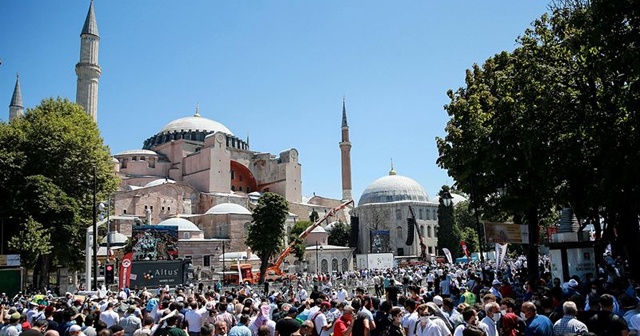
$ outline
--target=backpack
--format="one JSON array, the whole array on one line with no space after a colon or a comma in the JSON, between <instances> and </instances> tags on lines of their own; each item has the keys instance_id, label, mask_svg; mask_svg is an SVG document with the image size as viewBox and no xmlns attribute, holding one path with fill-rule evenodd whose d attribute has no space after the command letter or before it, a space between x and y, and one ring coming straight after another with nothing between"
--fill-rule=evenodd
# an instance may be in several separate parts
<instances>
[{"instance_id":1,"label":"backpack","mask_svg":"<svg viewBox=\"0 0 640 336\"><path fill-rule=\"evenodd\" d=\"M317 329L316 322L315 324L315 319L323 312L319 311L310 319L313 322L314 326L312 330L311 336L319 336L320 334Z\"/></svg>"}]
</instances>

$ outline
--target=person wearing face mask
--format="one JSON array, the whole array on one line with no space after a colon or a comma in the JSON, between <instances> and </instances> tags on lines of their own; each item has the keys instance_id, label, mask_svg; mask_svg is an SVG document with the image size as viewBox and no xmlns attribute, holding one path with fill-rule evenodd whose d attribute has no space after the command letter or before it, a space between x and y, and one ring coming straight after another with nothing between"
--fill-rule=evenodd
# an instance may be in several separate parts
<instances>
[{"instance_id":1,"label":"person wearing face mask","mask_svg":"<svg viewBox=\"0 0 640 336\"><path fill-rule=\"evenodd\" d=\"M553 326L550 319L545 316L537 314L536 310L536 306L531 302L524 302L521 307L521 317L525 320L526 324L525 332L525 336L553 336Z\"/></svg>"},{"instance_id":2,"label":"person wearing face mask","mask_svg":"<svg viewBox=\"0 0 640 336\"><path fill-rule=\"evenodd\" d=\"M491 302L487 304L486 303L485 308L486 315L479 324L479 327L484 330L487 336L498 336L498 332L496 323L499 321L501 316L500 311L500 306L495 302Z\"/></svg>"},{"instance_id":3,"label":"person wearing face mask","mask_svg":"<svg viewBox=\"0 0 640 336\"><path fill-rule=\"evenodd\" d=\"M448 327L445 323L443 317L439 317L433 316L430 307L429 303L422 305L418 308L419 315L419 319L414 329L414 336L447 336L452 334Z\"/></svg>"},{"instance_id":4,"label":"person wearing face mask","mask_svg":"<svg viewBox=\"0 0 640 336\"><path fill-rule=\"evenodd\" d=\"M470 326L474 326L474 328L477 324L477 314L474 308L470 307L466 307L462 312L462 316L464 320L464 323L456 327L455 332L454 330L453 336L462 336L465 329Z\"/></svg>"},{"instance_id":5,"label":"person wearing face mask","mask_svg":"<svg viewBox=\"0 0 640 336\"><path fill-rule=\"evenodd\" d=\"M497 326L498 330L500 336L508 336L511 334L509 326L504 326L501 324L515 320L517 327L516 327L518 336L523 334L526 328L526 324L524 320L519 315L515 314L515 300L511 298L506 298L501 301L501 312L502 318L497 322Z\"/></svg>"}]
</instances>

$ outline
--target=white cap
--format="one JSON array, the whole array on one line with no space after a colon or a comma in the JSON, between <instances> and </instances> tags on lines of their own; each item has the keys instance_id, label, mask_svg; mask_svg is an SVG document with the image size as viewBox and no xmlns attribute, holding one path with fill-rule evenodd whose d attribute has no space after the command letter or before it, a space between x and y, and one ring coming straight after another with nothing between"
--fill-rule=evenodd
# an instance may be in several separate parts
<instances>
[{"instance_id":1,"label":"white cap","mask_svg":"<svg viewBox=\"0 0 640 336\"><path fill-rule=\"evenodd\" d=\"M443 303L443 298L441 296L437 295L433 298L433 303L434 303L439 306L441 306Z\"/></svg>"},{"instance_id":2,"label":"white cap","mask_svg":"<svg viewBox=\"0 0 640 336\"><path fill-rule=\"evenodd\" d=\"M492 281L492 285L500 285L501 283L499 280L495 279Z\"/></svg>"}]
</instances>

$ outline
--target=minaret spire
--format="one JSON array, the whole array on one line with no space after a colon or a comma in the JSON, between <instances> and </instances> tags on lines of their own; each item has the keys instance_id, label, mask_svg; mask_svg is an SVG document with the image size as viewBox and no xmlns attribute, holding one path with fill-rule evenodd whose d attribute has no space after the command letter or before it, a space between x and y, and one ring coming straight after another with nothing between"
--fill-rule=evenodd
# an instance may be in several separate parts
<instances>
[{"instance_id":1,"label":"minaret spire","mask_svg":"<svg viewBox=\"0 0 640 336\"><path fill-rule=\"evenodd\" d=\"M24 113L24 108L22 100L19 75L18 73L17 76L11 102L9 106L9 121L10 121L18 117L21 117Z\"/></svg>"},{"instance_id":2,"label":"minaret spire","mask_svg":"<svg viewBox=\"0 0 640 336\"><path fill-rule=\"evenodd\" d=\"M99 36L93 1L92 0L80 35L81 39L80 59L76 66L77 82L76 103L82 106L89 115L91 115L97 123L98 81L101 75L101 69L98 63Z\"/></svg>"},{"instance_id":3,"label":"minaret spire","mask_svg":"<svg viewBox=\"0 0 640 336\"><path fill-rule=\"evenodd\" d=\"M343 95L343 100L342 117L342 128L348 128L348 125L346 111L346 104L345 100L346 100L344 96Z\"/></svg>"},{"instance_id":4,"label":"minaret spire","mask_svg":"<svg viewBox=\"0 0 640 336\"><path fill-rule=\"evenodd\" d=\"M341 129L342 133L342 138L339 144L341 151L341 160L342 182L342 198L344 201L352 199L351 161L350 152L351 147L351 143L349 139L349 129L347 121L346 108L346 100L343 96L342 121L342 125Z\"/></svg>"}]
</instances>

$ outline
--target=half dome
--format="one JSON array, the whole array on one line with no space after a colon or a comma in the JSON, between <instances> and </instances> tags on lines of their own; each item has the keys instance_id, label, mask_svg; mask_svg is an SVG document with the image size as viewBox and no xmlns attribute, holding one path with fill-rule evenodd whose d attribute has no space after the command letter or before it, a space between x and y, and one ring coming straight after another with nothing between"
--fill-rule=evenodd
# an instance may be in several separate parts
<instances>
[{"instance_id":1,"label":"half dome","mask_svg":"<svg viewBox=\"0 0 640 336\"><path fill-rule=\"evenodd\" d=\"M215 215L222 214L233 214L250 215L252 214L249 210L242 206L234 203L222 203L217 205L216 205L209 209L205 214L211 214Z\"/></svg>"},{"instance_id":2,"label":"half dome","mask_svg":"<svg viewBox=\"0 0 640 336\"><path fill-rule=\"evenodd\" d=\"M186 219L178 217L174 217L176 218L171 218L163 221L158 224L158 225L169 226L177 226L179 232L184 231L201 231L194 223Z\"/></svg>"},{"instance_id":3,"label":"half dome","mask_svg":"<svg viewBox=\"0 0 640 336\"><path fill-rule=\"evenodd\" d=\"M380 178L376 180L367 187L360 198L358 205L360 206L365 204L378 203L387 203L405 201L428 202L428 195L420 184L414 180L404 176L398 175L392 170L392 174Z\"/></svg>"},{"instance_id":4,"label":"half dome","mask_svg":"<svg viewBox=\"0 0 640 336\"><path fill-rule=\"evenodd\" d=\"M146 188L148 187L152 187L168 183L175 183L175 181L170 179L157 179L147 183L144 187Z\"/></svg>"}]
</instances>

